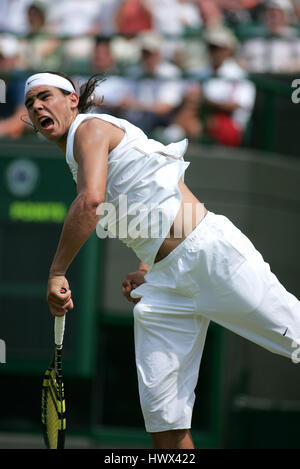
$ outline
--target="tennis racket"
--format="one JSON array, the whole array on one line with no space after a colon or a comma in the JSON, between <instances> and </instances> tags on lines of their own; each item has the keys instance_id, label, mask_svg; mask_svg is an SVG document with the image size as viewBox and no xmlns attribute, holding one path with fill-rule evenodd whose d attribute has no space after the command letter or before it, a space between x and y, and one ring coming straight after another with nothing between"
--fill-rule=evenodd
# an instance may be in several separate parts
<instances>
[{"instance_id":1,"label":"tennis racket","mask_svg":"<svg viewBox=\"0 0 300 469\"><path fill-rule=\"evenodd\" d=\"M54 332L55 346L53 358L43 377L41 411L41 419L45 444L48 449L64 449L66 426L65 401L63 377L62 372L62 354L63 340L65 325L65 315L61 317L56 316L54 323ZM67 289L61 289L61 293L65 293Z\"/></svg>"}]
</instances>

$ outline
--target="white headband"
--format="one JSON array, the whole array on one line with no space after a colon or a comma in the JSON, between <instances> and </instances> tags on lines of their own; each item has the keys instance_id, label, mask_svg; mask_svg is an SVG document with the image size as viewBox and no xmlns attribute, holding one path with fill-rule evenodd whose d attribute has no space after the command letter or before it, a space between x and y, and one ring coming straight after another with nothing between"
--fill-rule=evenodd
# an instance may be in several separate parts
<instances>
[{"instance_id":1,"label":"white headband","mask_svg":"<svg viewBox=\"0 0 300 469\"><path fill-rule=\"evenodd\" d=\"M27 80L25 86L25 90L24 95L26 96L27 92L34 87L45 85L53 86L70 92L76 92L70 81L65 78L55 74L49 73L40 73L30 76Z\"/></svg>"}]
</instances>

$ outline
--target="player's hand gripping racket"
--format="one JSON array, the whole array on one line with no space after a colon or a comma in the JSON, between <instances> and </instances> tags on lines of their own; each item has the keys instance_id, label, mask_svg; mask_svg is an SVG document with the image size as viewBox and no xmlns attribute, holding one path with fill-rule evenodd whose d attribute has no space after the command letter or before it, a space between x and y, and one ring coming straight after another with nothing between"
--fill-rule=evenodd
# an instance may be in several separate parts
<instances>
[{"instance_id":1,"label":"player's hand gripping racket","mask_svg":"<svg viewBox=\"0 0 300 469\"><path fill-rule=\"evenodd\" d=\"M48 449L63 449L64 447L66 424L65 405L64 386L62 372L62 352L65 323L65 315L60 317L55 316L54 329L55 348L53 358L48 368L45 372L43 380L42 389L41 417L45 444ZM64 294L67 290L64 287L60 292Z\"/></svg>"}]
</instances>

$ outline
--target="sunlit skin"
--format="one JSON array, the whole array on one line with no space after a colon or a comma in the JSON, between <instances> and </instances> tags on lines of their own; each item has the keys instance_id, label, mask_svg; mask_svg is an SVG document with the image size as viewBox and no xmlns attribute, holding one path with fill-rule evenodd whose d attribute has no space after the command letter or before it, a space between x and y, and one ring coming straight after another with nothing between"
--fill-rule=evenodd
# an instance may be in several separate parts
<instances>
[{"instance_id":1,"label":"sunlit skin","mask_svg":"<svg viewBox=\"0 0 300 469\"><path fill-rule=\"evenodd\" d=\"M49 140L53 141L65 152L67 136L69 128L78 113L78 96L75 92L65 96L58 88L46 85L42 85L33 88L27 92L25 103L30 119L37 130ZM53 123L46 128L43 128L41 121L44 117L48 117L52 119Z\"/></svg>"},{"instance_id":2,"label":"sunlit skin","mask_svg":"<svg viewBox=\"0 0 300 469\"><path fill-rule=\"evenodd\" d=\"M47 298L51 313L55 315L62 315L73 306L70 293L62 296L59 292L62 287L69 289L65 275L66 271L81 247L95 229L99 218L96 214L96 209L105 199L106 175L108 153L119 144L124 135L124 131L108 122L97 119L91 119L82 123L77 130L74 141L74 157L78 164L77 189L78 194L71 206L65 221L57 251L50 270L49 289ZM47 139L56 143L61 150L66 154L66 145L69 128L78 114L78 96L75 92L65 95L57 87L42 85L33 88L27 92L25 102L29 117L36 129ZM196 226L206 213L206 209L190 191L186 185L180 179L179 186L182 197L181 207L170 230L169 235L162 244L156 256L156 262L168 255L188 234L184 222L185 207L192 208L192 227ZM141 283L148 268L144 263L141 263L136 273L128 274L123 283L123 294L130 301L134 301L130 295L131 290ZM174 235L179 232L183 233L181 237Z\"/></svg>"},{"instance_id":3,"label":"sunlit skin","mask_svg":"<svg viewBox=\"0 0 300 469\"><path fill-rule=\"evenodd\" d=\"M76 133L74 144L74 155L78 165L77 195L70 207L64 223L57 250L50 268L47 295L47 301L52 314L58 316L64 315L68 310L74 308L68 282L65 276L68 268L83 245L95 230L99 217L96 213L97 206L104 201L105 195L107 164L107 155L121 140L123 133L116 135L119 129L103 121L102 125L97 125L96 118L81 124ZM25 102L30 120L34 126L45 138L56 143L65 154L68 133L70 126L78 114L78 97L75 92L65 95L57 88L51 86L41 85L33 88L26 93ZM60 294L61 287L68 289L66 294ZM43 125L43 120L48 119Z\"/></svg>"},{"instance_id":4,"label":"sunlit skin","mask_svg":"<svg viewBox=\"0 0 300 469\"><path fill-rule=\"evenodd\" d=\"M78 165L77 182L77 196L71 205L67 214L54 258L50 268L47 292L47 300L50 311L54 316L61 316L74 307L70 290L66 275L67 270L81 248L95 230L99 219L97 209L105 199L106 182L108 161L108 155L121 141L124 135L124 131L111 123L97 118L83 121L77 129L74 140L74 157ZM36 129L47 139L57 144L65 155L69 128L79 112L78 107L79 98L75 92L65 95L57 88L46 85L41 85L33 88L26 93L25 102L30 120ZM189 233L201 220L206 213L206 209L190 191L181 179L178 184L182 198L182 203L169 234L162 244L155 260L159 260L168 255ZM153 446L157 448L194 448L189 431L184 429L173 431L161 432L152 434ZM141 263L136 273L128 274L123 283L123 295L131 301L130 291L144 281L144 276L149 266ZM187 232L184 219L185 206L192 219ZM67 294L60 293L61 288L67 289ZM180 237L173 233L183 233Z\"/></svg>"}]
</instances>

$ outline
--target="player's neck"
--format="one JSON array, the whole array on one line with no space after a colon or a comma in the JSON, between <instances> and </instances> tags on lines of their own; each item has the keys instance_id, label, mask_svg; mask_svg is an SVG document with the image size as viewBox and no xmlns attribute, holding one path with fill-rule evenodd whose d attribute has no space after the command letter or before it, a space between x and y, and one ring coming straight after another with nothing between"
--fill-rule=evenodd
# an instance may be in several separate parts
<instances>
[{"instance_id":1,"label":"player's neck","mask_svg":"<svg viewBox=\"0 0 300 469\"><path fill-rule=\"evenodd\" d=\"M63 135L57 140L56 141L57 146L61 149L64 154L66 154L67 145L67 141L69 130L72 124L78 115L79 114L77 110L76 114L75 112L70 119L66 133Z\"/></svg>"}]
</instances>

